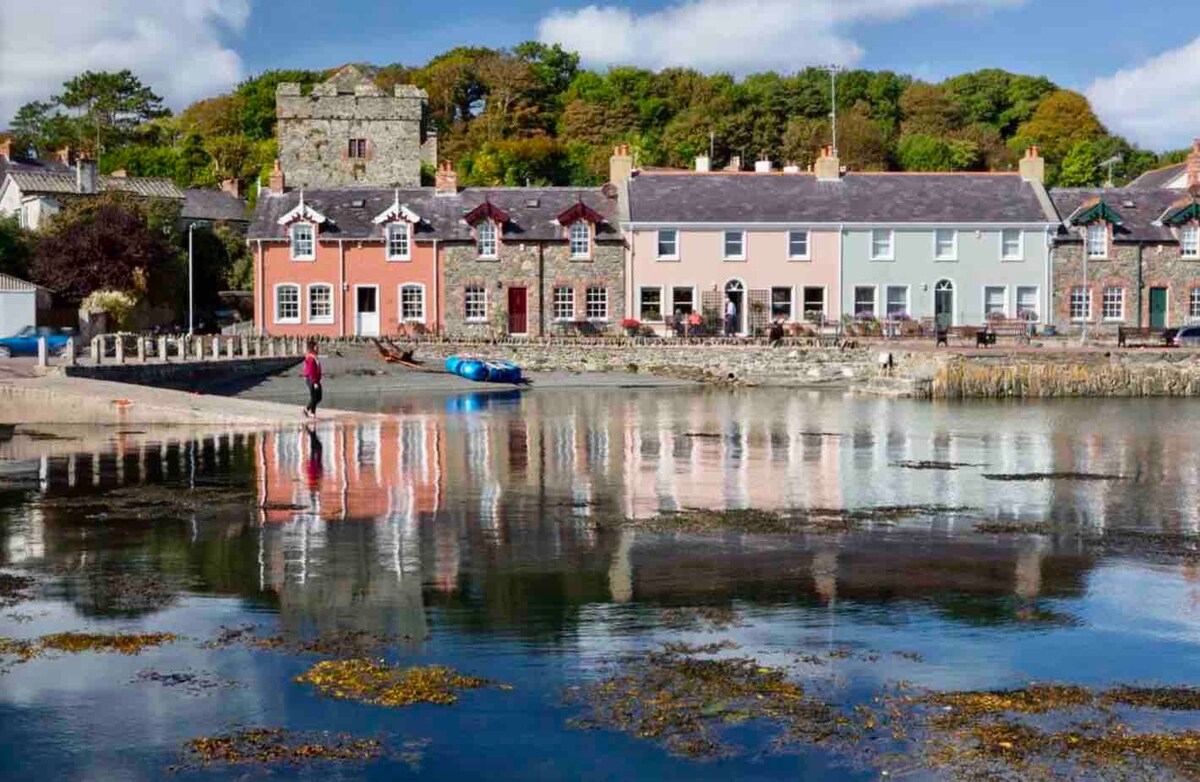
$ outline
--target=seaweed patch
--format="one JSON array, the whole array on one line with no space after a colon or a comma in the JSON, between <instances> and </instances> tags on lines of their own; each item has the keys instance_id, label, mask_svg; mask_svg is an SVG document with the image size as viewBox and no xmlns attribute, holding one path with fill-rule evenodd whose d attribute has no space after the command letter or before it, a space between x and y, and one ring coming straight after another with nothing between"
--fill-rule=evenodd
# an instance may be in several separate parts
<instances>
[{"instance_id":1,"label":"seaweed patch","mask_svg":"<svg viewBox=\"0 0 1200 782\"><path fill-rule=\"evenodd\" d=\"M131 683L154 683L166 688L181 690L191 696L211 695L212 691L245 688L245 684L208 672L191 670L174 672L162 672L150 669L139 670Z\"/></svg>"},{"instance_id":2,"label":"seaweed patch","mask_svg":"<svg viewBox=\"0 0 1200 782\"><path fill-rule=\"evenodd\" d=\"M185 744L180 764L169 769L175 771L209 768L216 766L255 766L288 765L318 762L346 762L372 760L382 756L385 748L378 739L357 738L345 733L311 732L294 732L281 729L263 728L249 728L225 734L191 739Z\"/></svg>"},{"instance_id":3,"label":"seaweed patch","mask_svg":"<svg viewBox=\"0 0 1200 782\"><path fill-rule=\"evenodd\" d=\"M390 707L400 707L420 703L451 705L459 700L459 691L494 686L501 689L512 689L509 685L497 684L486 679L462 675L445 666L416 666L405 668L367 659L321 661L295 679L299 682L311 684L325 696Z\"/></svg>"},{"instance_id":4,"label":"seaweed patch","mask_svg":"<svg viewBox=\"0 0 1200 782\"><path fill-rule=\"evenodd\" d=\"M33 598L30 591L37 582L33 577L0 573L0 609L9 608Z\"/></svg>"},{"instance_id":5,"label":"seaweed patch","mask_svg":"<svg viewBox=\"0 0 1200 782\"><path fill-rule=\"evenodd\" d=\"M920 460L918 461L899 461L891 462L889 466L904 469L922 471L953 471L963 467L982 467L982 464L942 461Z\"/></svg>"},{"instance_id":6,"label":"seaweed patch","mask_svg":"<svg viewBox=\"0 0 1200 782\"><path fill-rule=\"evenodd\" d=\"M689 631L698 631L703 630L711 632L724 630L734 627L741 627L746 624L733 608L714 606L702 606L700 607L668 608L662 610L661 621L663 626L672 630Z\"/></svg>"},{"instance_id":7,"label":"seaweed patch","mask_svg":"<svg viewBox=\"0 0 1200 782\"><path fill-rule=\"evenodd\" d=\"M279 635L271 636L258 636L256 625L249 624L236 627L221 627L216 637L202 644L202 648L224 648L236 645L254 649L279 650L294 654L309 653L337 657L363 657L397 645L401 641L410 640L409 636L403 636L352 630L326 632L312 639L289 639Z\"/></svg>"},{"instance_id":8,"label":"seaweed patch","mask_svg":"<svg viewBox=\"0 0 1200 782\"><path fill-rule=\"evenodd\" d=\"M658 533L698 533L735 532L749 534L792 534L808 532L836 532L853 530L871 524L889 524L918 517L952 515L972 510L968 507L941 505L906 505L902 506L874 506L851 509L845 508L807 508L776 512L754 509L713 510L709 509L688 509L666 513L647 519L624 519L623 525Z\"/></svg>"}]
</instances>

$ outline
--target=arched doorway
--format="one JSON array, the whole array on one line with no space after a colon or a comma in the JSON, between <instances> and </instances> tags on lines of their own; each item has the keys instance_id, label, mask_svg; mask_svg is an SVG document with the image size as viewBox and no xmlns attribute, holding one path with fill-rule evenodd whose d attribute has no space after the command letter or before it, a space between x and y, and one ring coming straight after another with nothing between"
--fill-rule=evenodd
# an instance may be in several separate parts
<instances>
[{"instance_id":1,"label":"arched doorway","mask_svg":"<svg viewBox=\"0 0 1200 782\"><path fill-rule=\"evenodd\" d=\"M954 283L948 279L944 279L937 282L934 292L934 312L935 324L941 328L948 328L954 325L955 298Z\"/></svg>"},{"instance_id":2,"label":"arched doorway","mask_svg":"<svg viewBox=\"0 0 1200 782\"><path fill-rule=\"evenodd\" d=\"M722 314L723 322L727 335L739 335L745 332L746 314L746 297L744 283L738 279L732 279L725 284L725 302ZM732 317L730 317L730 306L731 302L733 306Z\"/></svg>"}]
</instances>

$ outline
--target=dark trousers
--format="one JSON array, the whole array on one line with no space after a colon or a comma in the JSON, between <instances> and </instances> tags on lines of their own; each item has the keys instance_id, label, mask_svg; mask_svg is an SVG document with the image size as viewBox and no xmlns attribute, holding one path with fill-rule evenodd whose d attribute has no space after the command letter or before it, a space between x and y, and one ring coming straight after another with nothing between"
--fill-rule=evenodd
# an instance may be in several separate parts
<instances>
[{"instance_id":1,"label":"dark trousers","mask_svg":"<svg viewBox=\"0 0 1200 782\"><path fill-rule=\"evenodd\" d=\"M320 384L315 384L310 380L306 379L306 384L309 394L309 403L305 409L315 415L318 406L322 400L322 388Z\"/></svg>"}]
</instances>

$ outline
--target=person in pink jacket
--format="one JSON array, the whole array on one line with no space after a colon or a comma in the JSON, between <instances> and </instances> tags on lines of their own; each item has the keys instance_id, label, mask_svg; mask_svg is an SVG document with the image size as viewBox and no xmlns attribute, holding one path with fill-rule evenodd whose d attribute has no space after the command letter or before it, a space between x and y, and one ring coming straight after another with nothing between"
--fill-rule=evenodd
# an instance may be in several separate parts
<instances>
[{"instance_id":1,"label":"person in pink jacket","mask_svg":"<svg viewBox=\"0 0 1200 782\"><path fill-rule=\"evenodd\" d=\"M322 399L322 370L317 354L317 343L309 340L302 373L309 393L309 403L304 409L305 416L315 418L317 409Z\"/></svg>"}]
</instances>

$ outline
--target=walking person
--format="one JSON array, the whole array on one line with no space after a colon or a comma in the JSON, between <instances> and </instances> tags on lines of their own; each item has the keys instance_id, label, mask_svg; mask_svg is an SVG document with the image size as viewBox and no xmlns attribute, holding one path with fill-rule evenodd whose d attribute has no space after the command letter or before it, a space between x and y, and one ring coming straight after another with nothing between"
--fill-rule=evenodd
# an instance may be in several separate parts
<instances>
[{"instance_id":1,"label":"walking person","mask_svg":"<svg viewBox=\"0 0 1200 782\"><path fill-rule=\"evenodd\" d=\"M306 417L316 418L317 408L322 399L322 370L317 354L317 344L315 340L310 340L307 345L307 351L304 361L304 365L302 373L309 393L309 402L303 410Z\"/></svg>"}]
</instances>

